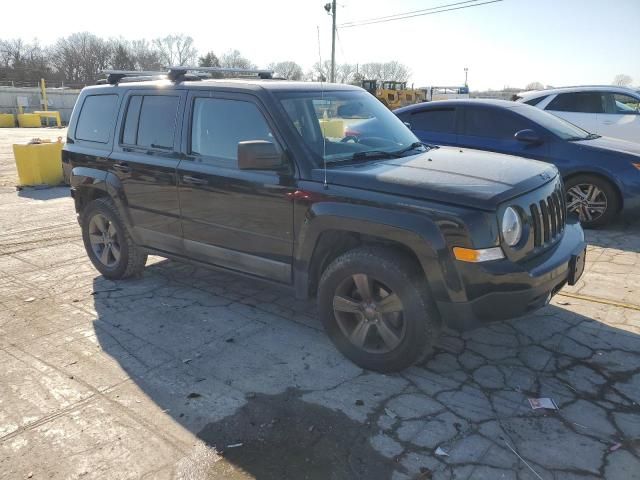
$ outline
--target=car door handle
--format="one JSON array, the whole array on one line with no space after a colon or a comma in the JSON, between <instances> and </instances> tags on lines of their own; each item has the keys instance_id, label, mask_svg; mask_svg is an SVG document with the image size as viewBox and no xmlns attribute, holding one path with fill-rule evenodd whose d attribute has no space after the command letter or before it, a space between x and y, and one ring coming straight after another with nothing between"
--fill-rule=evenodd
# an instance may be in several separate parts
<instances>
[{"instance_id":1,"label":"car door handle","mask_svg":"<svg viewBox=\"0 0 640 480\"><path fill-rule=\"evenodd\" d=\"M188 175L183 175L182 178L183 182L188 184L201 185L205 185L208 183L207 180L200 178Z\"/></svg>"},{"instance_id":2,"label":"car door handle","mask_svg":"<svg viewBox=\"0 0 640 480\"><path fill-rule=\"evenodd\" d=\"M122 173L130 173L131 171L131 167L130 167L125 163L114 163L113 166L114 169Z\"/></svg>"},{"instance_id":3,"label":"car door handle","mask_svg":"<svg viewBox=\"0 0 640 480\"><path fill-rule=\"evenodd\" d=\"M603 123L606 125L612 125L616 122L612 121L608 120L610 121L604 121Z\"/></svg>"}]
</instances>

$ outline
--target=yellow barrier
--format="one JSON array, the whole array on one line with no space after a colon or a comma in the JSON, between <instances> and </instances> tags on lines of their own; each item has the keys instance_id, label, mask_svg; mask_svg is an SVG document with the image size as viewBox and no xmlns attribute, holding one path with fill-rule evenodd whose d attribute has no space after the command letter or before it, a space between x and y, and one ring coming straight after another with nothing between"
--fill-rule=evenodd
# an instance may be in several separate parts
<instances>
[{"instance_id":1,"label":"yellow barrier","mask_svg":"<svg viewBox=\"0 0 640 480\"><path fill-rule=\"evenodd\" d=\"M319 119L320 126L323 133L325 137L340 138L344 137L344 124L343 120L339 119Z\"/></svg>"},{"instance_id":2,"label":"yellow barrier","mask_svg":"<svg viewBox=\"0 0 640 480\"><path fill-rule=\"evenodd\" d=\"M41 119L39 115L34 113L23 113L17 115L18 119L18 123L19 127L24 128L36 128L41 127Z\"/></svg>"},{"instance_id":3,"label":"yellow barrier","mask_svg":"<svg viewBox=\"0 0 640 480\"><path fill-rule=\"evenodd\" d=\"M63 176L61 156L63 144L59 138L57 142L44 141L43 143L18 144L14 144L13 148L19 180L19 186L50 185L60 185L63 181Z\"/></svg>"},{"instance_id":4,"label":"yellow barrier","mask_svg":"<svg viewBox=\"0 0 640 480\"><path fill-rule=\"evenodd\" d=\"M49 124L48 119L52 119L56 121L57 126L60 127L62 126L61 121L60 113L57 111L35 111L32 113L39 115L40 119L44 118L47 119L47 127Z\"/></svg>"},{"instance_id":5,"label":"yellow barrier","mask_svg":"<svg viewBox=\"0 0 640 480\"><path fill-rule=\"evenodd\" d=\"M0 113L0 128L10 128L15 127L15 118L13 114L6 114Z\"/></svg>"}]
</instances>

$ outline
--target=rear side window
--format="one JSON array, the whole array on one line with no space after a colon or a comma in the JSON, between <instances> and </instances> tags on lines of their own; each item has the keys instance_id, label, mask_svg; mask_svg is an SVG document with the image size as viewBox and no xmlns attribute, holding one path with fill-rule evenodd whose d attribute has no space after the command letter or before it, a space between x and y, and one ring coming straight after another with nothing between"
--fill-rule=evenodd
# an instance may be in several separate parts
<instances>
[{"instance_id":1,"label":"rear side window","mask_svg":"<svg viewBox=\"0 0 640 480\"><path fill-rule=\"evenodd\" d=\"M510 139L518 131L529 127L521 117L513 114L507 110L494 109L465 108L464 134L471 136L486 137L502 139Z\"/></svg>"},{"instance_id":2,"label":"rear side window","mask_svg":"<svg viewBox=\"0 0 640 480\"><path fill-rule=\"evenodd\" d=\"M573 93L568 93L558 94L549 104L546 108L546 110L567 112L590 113L604 113L603 100L603 95L596 92L575 92Z\"/></svg>"},{"instance_id":3,"label":"rear side window","mask_svg":"<svg viewBox=\"0 0 640 480\"><path fill-rule=\"evenodd\" d=\"M416 130L455 134L456 124L456 118L455 109L449 109L429 110L413 113L408 120L411 125L411 128Z\"/></svg>"},{"instance_id":4,"label":"rear side window","mask_svg":"<svg viewBox=\"0 0 640 480\"><path fill-rule=\"evenodd\" d=\"M191 136L191 153L197 155L210 158L207 162L233 168L237 168L237 153L238 143L242 141L261 140L277 143L264 117L255 104L246 101L205 98L196 98L194 102Z\"/></svg>"},{"instance_id":5,"label":"rear side window","mask_svg":"<svg viewBox=\"0 0 640 480\"><path fill-rule=\"evenodd\" d=\"M85 98L79 117L75 133L76 139L81 140L102 143L108 143L111 130L115 122L115 117L118 95L111 94L109 95L92 95Z\"/></svg>"},{"instance_id":6,"label":"rear side window","mask_svg":"<svg viewBox=\"0 0 640 480\"><path fill-rule=\"evenodd\" d=\"M143 97L140 111L137 135L136 145L147 147L169 150L173 149L177 113L179 102L179 97L175 96L161 95L151 95Z\"/></svg>"},{"instance_id":7,"label":"rear side window","mask_svg":"<svg viewBox=\"0 0 640 480\"><path fill-rule=\"evenodd\" d=\"M143 96L138 95L130 97L128 104L123 133L122 138L122 143L130 145L135 145L137 140L138 122Z\"/></svg>"},{"instance_id":8,"label":"rear side window","mask_svg":"<svg viewBox=\"0 0 640 480\"><path fill-rule=\"evenodd\" d=\"M545 95L523 102L524 103L533 106L537 105L547 98L548 98L549 95Z\"/></svg>"}]
</instances>

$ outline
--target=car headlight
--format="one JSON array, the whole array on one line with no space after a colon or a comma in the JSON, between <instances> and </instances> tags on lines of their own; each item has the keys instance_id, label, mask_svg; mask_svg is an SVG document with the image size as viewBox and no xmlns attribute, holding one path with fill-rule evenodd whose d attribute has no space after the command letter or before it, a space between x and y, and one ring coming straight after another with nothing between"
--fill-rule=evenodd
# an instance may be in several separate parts
<instances>
[{"instance_id":1,"label":"car headlight","mask_svg":"<svg viewBox=\"0 0 640 480\"><path fill-rule=\"evenodd\" d=\"M512 247L518 244L522 236L522 221L520 216L514 208L508 207L504 212L501 225L503 238L508 245Z\"/></svg>"}]
</instances>

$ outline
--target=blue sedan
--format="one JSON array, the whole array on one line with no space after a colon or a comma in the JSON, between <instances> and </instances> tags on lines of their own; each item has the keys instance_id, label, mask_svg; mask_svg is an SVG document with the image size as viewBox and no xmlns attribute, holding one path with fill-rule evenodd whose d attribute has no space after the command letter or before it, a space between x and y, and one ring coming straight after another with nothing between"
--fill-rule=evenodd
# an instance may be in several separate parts
<instances>
[{"instance_id":1,"label":"blue sedan","mask_svg":"<svg viewBox=\"0 0 640 480\"><path fill-rule=\"evenodd\" d=\"M568 209L578 214L585 227L593 227L606 224L620 211L624 210L625 214L636 214L640 209L640 144L591 134L568 122L529 105L499 100L449 100L417 104L398 109L394 113L410 127L419 139L426 143L456 146L511 154L552 163L558 168L564 178ZM370 121L352 127L357 135L375 135L375 124L367 125Z\"/></svg>"}]
</instances>

